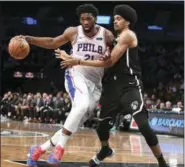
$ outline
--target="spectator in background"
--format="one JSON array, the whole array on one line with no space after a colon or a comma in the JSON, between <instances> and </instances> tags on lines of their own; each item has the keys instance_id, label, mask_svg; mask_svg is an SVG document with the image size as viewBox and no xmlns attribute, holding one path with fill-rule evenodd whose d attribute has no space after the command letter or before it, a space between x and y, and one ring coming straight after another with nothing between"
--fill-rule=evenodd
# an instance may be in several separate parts
<instances>
[{"instance_id":1,"label":"spectator in background","mask_svg":"<svg viewBox=\"0 0 185 167\"><path fill-rule=\"evenodd\" d=\"M6 117L13 118L14 117L13 113L13 109L14 109L11 104L12 104L12 99L13 97L11 92L6 93L4 94L1 104L2 102L1 111L2 109L1 114L3 114L3 116L8 116Z\"/></svg>"},{"instance_id":2,"label":"spectator in background","mask_svg":"<svg viewBox=\"0 0 185 167\"><path fill-rule=\"evenodd\" d=\"M143 100L145 101L149 98L147 93L144 93Z\"/></svg>"},{"instance_id":3,"label":"spectator in background","mask_svg":"<svg viewBox=\"0 0 185 167\"><path fill-rule=\"evenodd\" d=\"M44 106L43 105L40 109L41 114L41 118L42 122L48 123L51 122L51 124L53 120L51 119L53 114L55 113L53 113L54 107L54 105L51 98L48 96L45 97Z\"/></svg>"},{"instance_id":4,"label":"spectator in background","mask_svg":"<svg viewBox=\"0 0 185 167\"><path fill-rule=\"evenodd\" d=\"M179 101L178 100L177 105L174 105L172 111L176 112L180 112L184 110L184 107L181 101Z\"/></svg>"},{"instance_id":5,"label":"spectator in background","mask_svg":"<svg viewBox=\"0 0 185 167\"><path fill-rule=\"evenodd\" d=\"M52 102L53 104L53 96L54 95L50 94L48 96Z\"/></svg>"},{"instance_id":6,"label":"spectator in background","mask_svg":"<svg viewBox=\"0 0 185 167\"><path fill-rule=\"evenodd\" d=\"M153 106L152 105L152 101L149 99L147 99L145 103L145 105L146 109L151 110Z\"/></svg>"},{"instance_id":7,"label":"spectator in background","mask_svg":"<svg viewBox=\"0 0 185 167\"><path fill-rule=\"evenodd\" d=\"M63 117L64 114L62 109L64 106L65 105L64 100L62 97L62 92L59 92L59 94L58 92L54 102L54 114L53 119L54 117L55 122L60 123L60 121Z\"/></svg>"},{"instance_id":8,"label":"spectator in background","mask_svg":"<svg viewBox=\"0 0 185 167\"><path fill-rule=\"evenodd\" d=\"M26 99L27 98L27 94L25 92L23 95L23 99Z\"/></svg>"},{"instance_id":9,"label":"spectator in background","mask_svg":"<svg viewBox=\"0 0 185 167\"><path fill-rule=\"evenodd\" d=\"M33 121L35 119L35 115L34 108L35 108L34 97L32 93L29 93L27 97L27 100L29 108L29 116Z\"/></svg>"},{"instance_id":10,"label":"spectator in background","mask_svg":"<svg viewBox=\"0 0 185 167\"><path fill-rule=\"evenodd\" d=\"M172 105L170 101L167 101L166 104L165 108L163 109L167 111L172 111Z\"/></svg>"},{"instance_id":11,"label":"spectator in background","mask_svg":"<svg viewBox=\"0 0 185 167\"><path fill-rule=\"evenodd\" d=\"M67 93L63 93L63 97L64 99L68 97L68 94Z\"/></svg>"},{"instance_id":12,"label":"spectator in background","mask_svg":"<svg viewBox=\"0 0 185 167\"><path fill-rule=\"evenodd\" d=\"M160 110L164 110L165 108L165 103L160 103Z\"/></svg>"},{"instance_id":13,"label":"spectator in background","mask_svg":"<svg viewBox=\"0 0 185 167\"><path fill-rule=\"evenodd\" d=\"M39 92L36 94L35 103L34 101L35 105L35 116L38 120L39 118L39 122L41 120L41 116L40 109L43 105L44 104L40 93Z\"/></svg>"},{"instance_id":14,"label":"spectator in background","mask_svg":"<svg viewBox=\"0 0 185 167\"><path fill-rule=\"evenodd\" d=\"M151 99L152 100L155 102L156 100L156 95L154 94L152 94Z\"/></svg>"},{"instance_id":15,"label":"spectator in background","mask_svg":"<svg viewBox=\"0 0 185 167\"><path fill-rule=\"evenodd\" d=\"M44 105L46 103L46 99L48 95L46 94L48 93L43 93L42 97Z\"/></svg>"},{"instance_id":16,"label":"spectator in background","mask_svg":"<svg viewBox=\"0 0 185 167\"><path fill-rule=\"evenodd\" d=\"M154 109L160 109L161 100L159 99L157 99L156 103L154 105Z\"/></svg>"},{"instance_id":17,"label":"spectator in background","mask_svg":"<svg viewBox=\"0 0 185 167\"><path fill-rule=\"evenodd\" d=\"M13 97L11 102L14 108L13 111L14 119L21 120L23 120L23 111L21 107L21 99L19 98L19 94L15 93L13 93Z\"/></svg>"},{"instance_id":18,"label":"spectator in background","mask_svg":"<svg viewBox=\"0 0 185 167\"><path fill-rule=\"evenodd\" d=\"M30 121L33 120L34 116L34 111L33 110L34 106L34 102L33 95L30 93L29 92L25 100L24 101L24 105L23 103L24 107L23 105L24 113L25 111L28 118Z\"/></svg>"},{"instance_id":19,"label":"spectator in background","mask_svg":"<svg viewBox=\"0 0 185 167\"><path fill-rule=\"evenodd\" d=\"M64 105L62 109L62 117L63 115L62 120L63 121L64 121L68 115L70 111L71 107L71 102L69 96L66 94L64 94L63 98L64 96Z\"/></svg>"},{"instance_id":20,"label":"spectator in background","mask_svg":"<svg viewBox=\"0 0 185 167\"><path fill-rule=\"evenodd\" d=\"M152 94L151 98L150 98L153 105L155 105L156 101L156 97L155 94Z\"/></svg>"},{"instance_id":21,"label":"spectator in background","mask_svg":"<svg viewBox=\"0 0 185 167\"><path fill-rule=\"evenodd\" d=\"M59 92L59 94L58 92L54 102L54 108L56 108L61 109L61 108L64 104L64 100L63 100L61 92Z\"/></svg>"},{"instance_id":22,"label":"spectator in background","mask_svg":"<svg viewBox=\"0 0 185 167\"><path fill-rule=\"evenodd\" d=\"M179 108L183 109L184 106L183 105L181 101L177 102L177 108Z\"/></svg>"},{"instance_id":23,"label":"spectator in background","mask_svg":"<svg viewBox=\"0 0 185 167\"><path fill-rule=\"evenodd\" d=\"M68 96L66 96L65 100L64 98L65 107L66 107L65 111L67 112L71 111L70 110L71 105L70 100Z\"/></svg>"}]
</instances>

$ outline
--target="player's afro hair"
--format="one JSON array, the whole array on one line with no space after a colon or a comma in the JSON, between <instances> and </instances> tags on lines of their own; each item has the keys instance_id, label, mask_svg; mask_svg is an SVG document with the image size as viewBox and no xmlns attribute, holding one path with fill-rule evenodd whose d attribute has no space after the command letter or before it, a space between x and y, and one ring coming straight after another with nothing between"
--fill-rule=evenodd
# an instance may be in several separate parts
<instances>
[{"instance_id":1,"label":"player's afro hair","mask_svg":"<svg viewBox=\"0 0 185 167\"><path fill-rule=\"evenodd\" d=\"M92 4L85 4L78 6L76 10L77 15L79 18L81 14L84 13L91 13L94 17L98 17L97 16L99 13L98 9Z\"/></svg>"},{"instance_id":2,"label":"player's afro hair","mask_svg":"<svg viewBox=\"0 0 185 167\"><path fill-rule=\"evenodd\" d=\"M122 17L126 20L130 22L130 27L133 27L137 21L137 14L135 10L130 6L128 5L122 5L124 4L115 6L113 14L113 16L118 15L120 15Z\"/></svg>"}]
</instances>

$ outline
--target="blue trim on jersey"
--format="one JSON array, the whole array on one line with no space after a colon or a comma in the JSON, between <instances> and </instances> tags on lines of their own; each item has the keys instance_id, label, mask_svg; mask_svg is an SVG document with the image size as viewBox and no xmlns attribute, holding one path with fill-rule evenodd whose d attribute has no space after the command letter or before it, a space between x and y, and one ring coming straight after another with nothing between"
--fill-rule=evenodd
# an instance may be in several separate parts
<instances>
[{"instance_id":1,"label":"blue trim on jersey","mask_svg":"<svg viewBox=\"0 0 185 167\"><path fill-rule=\"evenodd\" d=\"M74 99L75 92L75 88L73 84L72 79L69 73L70 72L66 70L65 75L65 79L66 77L68 87L69 93L72 99Z\"/></svg>"}]
</instances>

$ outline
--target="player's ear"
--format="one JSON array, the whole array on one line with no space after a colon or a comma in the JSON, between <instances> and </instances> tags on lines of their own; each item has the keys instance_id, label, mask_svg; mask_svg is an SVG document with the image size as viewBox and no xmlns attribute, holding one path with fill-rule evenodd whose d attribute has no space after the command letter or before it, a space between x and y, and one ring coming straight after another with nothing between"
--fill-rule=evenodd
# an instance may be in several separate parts
<instances>
[{"instance_id":1,"label":"player's ear","mask_svg":"<svg viewBox=\"0 0 185 167\"><path fill-rule=\"evenodd\" d=\"M129 26L130 24L130 22L128 21L126 21L126 25Z\"/></svg>"}]
</instances>

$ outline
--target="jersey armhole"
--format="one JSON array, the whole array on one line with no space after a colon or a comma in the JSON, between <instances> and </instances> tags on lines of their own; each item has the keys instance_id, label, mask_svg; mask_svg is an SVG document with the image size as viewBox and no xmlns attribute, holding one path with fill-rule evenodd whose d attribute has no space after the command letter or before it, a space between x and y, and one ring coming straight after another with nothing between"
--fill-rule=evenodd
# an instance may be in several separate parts
<instances>
[{"instance_id":1,"label":"jersey armhole","mask_svg":"<svg viewBox=\"0 0 185 167\"><path fill-rule=\"evenodd\" d=\"M71 45L72 45L76 44L79 34L79 25L77 28L77 33L74 39L71 43Z\"/></svg>"},{"instance_id":2,"label":"jersey armhole","mask_svg":"<svg viewBox=\"0 0 185 167\"><path fill-rule=\"evenodd\" d=\"M78 36L78 31L74 39L71 43L71 45L72 45L76 44Z\"/></svg>"},{"instance_id":3,"label":"jersey armhole","mask_svg":"<svg viewBox=\"0 0 185 167\"><path fill-rule=\"evenodd\" d=\"M103 32L103 36L105 47L107 47L106 36L106 29L104 27Z\"/></svg>"}]
</instances>

